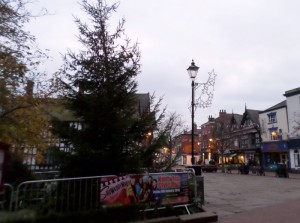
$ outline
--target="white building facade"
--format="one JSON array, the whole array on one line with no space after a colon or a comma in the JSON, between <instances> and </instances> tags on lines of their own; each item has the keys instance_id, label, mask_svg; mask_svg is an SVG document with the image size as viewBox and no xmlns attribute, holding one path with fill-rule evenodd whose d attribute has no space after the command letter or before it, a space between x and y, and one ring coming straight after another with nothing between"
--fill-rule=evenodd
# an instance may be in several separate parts
<instances>
[{"instance_id":1,"label":"white building facade","mask_svg":"<svg viewBox=\"0 0 300 223\"><path fill-rule=\"evenodd\" d=\"M289 145L290 165L290 169L300 170L300 88L296 88L285 92L284 96L286 96L287 109L288 113L288 126L289 130L288 132L289 142L288 147Z\"/></svg>"},{"instance_id":2,"label":"white building facade","mask_svg":"<svg viewBox=\"0 0 300 223\"><path fill-rule=\"evenodd\" d=\"M267 167L272 164L279 163L289 164L289 160L290 160L289 156L288 139L288 134L289 128L288 130L287 111L287 105L285 100L259 113L260 130L262 143L261 144L261 157L262 155L261 161L263 165Z\"/></svg>"}]
</instances>

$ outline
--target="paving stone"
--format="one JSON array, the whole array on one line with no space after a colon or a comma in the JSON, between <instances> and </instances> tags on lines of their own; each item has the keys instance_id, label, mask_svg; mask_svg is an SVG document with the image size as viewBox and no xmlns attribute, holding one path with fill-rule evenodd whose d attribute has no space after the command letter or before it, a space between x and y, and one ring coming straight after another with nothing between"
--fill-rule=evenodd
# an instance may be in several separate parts
<instances>
[{"instance_id":1,"label":"paving stone","mask_svg":"<svg viewBox=\"0 0 300 223\"><path fill-rule=\"evenodd\" d=\"M219 219L218 223L240 222L247 223L247 222L256 223L262 222L266 223L270 222L275 223L279 222L284 223L300 222L300 214L299 210L300 204L300 174L290 174L290 178L281 178L275 177L275 173L267 171L266 176L258 176L250 173L249 175L243 175L235 173L229 174L216 172L218 173L203 173L204 179L205 208L216 213Z\"/></svg>"}]
</instances>

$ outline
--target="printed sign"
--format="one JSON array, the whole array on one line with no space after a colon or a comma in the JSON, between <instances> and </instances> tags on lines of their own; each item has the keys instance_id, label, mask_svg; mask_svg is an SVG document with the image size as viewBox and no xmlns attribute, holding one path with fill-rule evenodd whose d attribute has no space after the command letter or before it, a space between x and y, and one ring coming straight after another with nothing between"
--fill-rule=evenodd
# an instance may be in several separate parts
<instances>
[{"instance_id":1,"label":"printed sign","mask_svg":"<svg viewBox=\"0 0 300 223\"><path fill-rule=\"evenodd\" d=\"M141 175L127 175L119 177L105 177L101 178L100 195L100 201L102 205L119 205L140 204L144 204L150 207L153 206L157 206L175 204L184 204L189 203L189 188L188 173L183 173L174 172L170 173L157 173Z\"/></svg>"}]
</instances>

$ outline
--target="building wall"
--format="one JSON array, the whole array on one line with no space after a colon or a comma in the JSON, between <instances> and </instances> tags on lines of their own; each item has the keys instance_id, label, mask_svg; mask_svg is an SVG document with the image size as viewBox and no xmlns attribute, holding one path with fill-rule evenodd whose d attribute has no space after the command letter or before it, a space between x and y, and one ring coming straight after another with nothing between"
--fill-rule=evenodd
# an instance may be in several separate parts
<instances>
[{"instance_id":1,"label":"building wall","mask_svg":"<svg viewBox=\"0 0 300 223\"><path fill-rule=\"evenodd\" d=\"M209 116L208 120L209 121L201 125L200 136L200 157L203 162L207 163L212 159L211 154L210 146L211 144L210 139L213 138L213 134L212 131L215 126L215 118L214 118L211 116Z\"/></svg>"},{"instance_id":2,"label":"building wall","mask_svg":"<svg viewBox=\"0 0 300 223\"><path fill-rule=\"evenodd\" d=\"M289 137L291 138L300 137L300 124L299 126L300 120L300 90L299 93L295 95L287 97L288 116L289 133Z\"/></svg>"},{"instance_id":3,"label":"building wall","mask_svg":"<svg viewBox=\"0 0 300 223\"><path fill-rule=\"evenodd\" d=\"M259 114L259 117L261 129L261 137L263 142L270 141L272 141L271 136L271 130L269 129L277 129L278 136L278 140L287 140L288 138L288 129L287 114L287 110L284 106L284 108L274 109L276 110L269 111L262 113ZM270 123L269 120L268 114L272 112L276 112L276 114L277 122ZM281 134L280 132L281 129Z\"/></svg>"},{"instance_id":4,"label":"building wall","mask_svg":"<svg viewBox=\"0 0 300 223\"><path fill-rule=\"evenodd\" d=\"M192 156L192 148L191 141L192 141L190 133L183 133L185 134L180 134L180 135L176 137L176 141L175 146L176 147L175 151L177 152L181 151L183 153L182 154L178 163L178 165L190 165L192 164L191 160ZM194 155L195 161L196 163L199 159L200 158L199 153L200 153L199 136L200 135L196 134L194 136Z\"/></svg>"},{"instance_id":5,"label":"building wall","mask_svg":"<svg viewBox=\"0 0 300 223\"><path fill-rule=\"evenodd\" d=\"M286 96L288 111L288 116L289 138L289 147L290 167L292 169L299 170L300 168L300 89L298 88L286 92L285 96Z\"/></svg>"}]
</instances>

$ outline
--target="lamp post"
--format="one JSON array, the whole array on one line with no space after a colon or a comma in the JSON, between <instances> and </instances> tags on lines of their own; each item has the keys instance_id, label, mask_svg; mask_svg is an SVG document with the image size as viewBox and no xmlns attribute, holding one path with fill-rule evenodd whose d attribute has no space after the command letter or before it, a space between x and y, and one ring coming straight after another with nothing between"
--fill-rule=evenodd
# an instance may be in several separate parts
<instances>
[{"instance_id":1,"label":"lamp post","mask_svg":"<svg viewBox=\"0 0 300 223\"><path fill-rule=\"evenodd\" d=\"M194 104L195 106L194 99L195 81L195 79L197 75L199 67L196 66L194 62L194 60L192 60L192 62L190 66L189 66L187 70L190 77L192 81L191 85L192 89L192 100L191 104L192 114L191 116L192 120L192 135L191 133L192 139L192 159L191 161L193 166L195 164L194 151Z\"/></svg>"}]
</instances>

